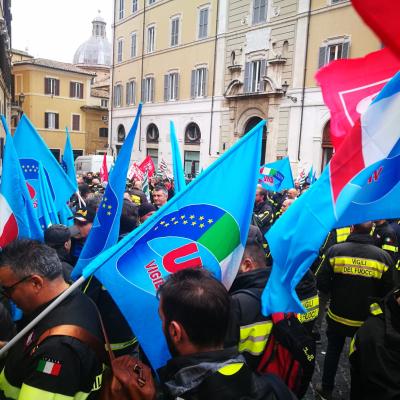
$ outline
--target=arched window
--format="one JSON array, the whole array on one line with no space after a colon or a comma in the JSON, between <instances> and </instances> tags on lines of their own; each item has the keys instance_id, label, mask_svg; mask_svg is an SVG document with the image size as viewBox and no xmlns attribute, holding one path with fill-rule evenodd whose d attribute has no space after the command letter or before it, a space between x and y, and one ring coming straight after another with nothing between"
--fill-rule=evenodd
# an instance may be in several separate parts
<instances>
[{"instance_id":1,"label":"arched window","mask_svg":"<svg viewBox=\"0 0 400 400\"><path fill-rule=\"evenodd\" d=\"M264 165L265 163L266 144L267 138L266 126L264 125L263 131L262 142L261 154L260 165ZM258 123L263 120L259 117L254 116L256 117L251 117L247 122L245 126L244 133L245 134L248 132L258 124Z\"/></svg>"},{"instance_id":2,"label":"arched window","mask_svg":"<svg viewBox=\"0 0 400 400\"><path fill-rule=\"evenodd\" d=\"M124 142L125 138L126 135L124 126L121 123L118 127L117 134L117 141L120 142Z\"/></svg>"},{"instance_id":3,"label":"arched window","mask_svg":"<svg viewBox=\"0 0 400 400\"><path fill-rule=\"evenodd\" d=\"M159 131L157 126L153 123L152 123L148 125L146 134L146 138L148 143L158 143L159 141Z\"/></svg>"},{"instance_id":4,"label":"arched window","mask_svg":"<svg viewBox=\"0 0 400 400\"><path fill-rule=\"evenodd\" d=\"M192 145L200 145L201 133L199 126L195 123L191 121L186 128L185 133L185 144Z\"/></svg>"},{"instance_id":5,"label":"arched window","mask_svg":"<svg viewBox=\"0 0 400 400\"><path fill-rule=\"evenodd\" d=\"M322 145L322 169L328 164L333 155L334 151L334 149L331 141L330 122L331 121L328 121L325 126L323 130Z\"/></svg>"}]
</instances>

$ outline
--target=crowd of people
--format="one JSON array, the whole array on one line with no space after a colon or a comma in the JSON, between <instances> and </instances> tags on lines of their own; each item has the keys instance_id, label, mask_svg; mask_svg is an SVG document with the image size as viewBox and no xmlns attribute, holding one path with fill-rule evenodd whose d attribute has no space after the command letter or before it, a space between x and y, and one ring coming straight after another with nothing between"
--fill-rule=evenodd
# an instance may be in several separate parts
<instances>
[{"instance_id":1,"label":"crowd of people","mask_svg":"<svg viewBox=\"0 0 400 400\"><path fill-rule=\"evenodd\" d=\"M171 357L166 366L157 371L153 371L132 330L105 287L94 276L55 308L12 348L1 361L0 399L72 399L146 400L161 399L296 399L304 396L311 381L316 351L322 335L326 334L328 341L321 383L316 388L318 399L334 399L335 377L340 357L347 337L350 341L351 399L400 399L400 304L398 247L400 232L398 221L374 221L334 230L329 234L313 264L295 289L305 309L305 313L264 316L261 311L261 295L268 281L273 262L265 236L269 229L308 188L307 184L300 185L278 193L269 192L259 185L256 190L253 215L244 252L237 275L229 291L208 272L199 268L186 269L170 275L158 289L159 313ZM78 259L92 227L105 189L95 173L77 177L80 195L72 198L70 204L73 215L73 226L51 225L44 233L45 244L30 240L15 240L0 252L0 280L2 299L0 306L0 341L7 342L71 285L71 272ZM148 193L144 192L140 181L127 183L120 223L120 239L135 229L174 196L173 180L161 177L150 178ZM326 333L322 322L325 317L327 322Z\"/></svg>"}]
</instances>

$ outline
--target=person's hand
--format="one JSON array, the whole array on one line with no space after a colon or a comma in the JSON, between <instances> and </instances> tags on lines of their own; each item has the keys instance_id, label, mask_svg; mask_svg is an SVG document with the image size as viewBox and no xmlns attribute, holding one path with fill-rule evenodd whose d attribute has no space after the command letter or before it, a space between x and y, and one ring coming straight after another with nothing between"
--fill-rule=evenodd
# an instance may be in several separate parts
<instances>
[{"instance_id":1,"label":"person's hand","mask_svg":"<svg viewBox=\"0 0 400 400\"><path fill-rule=\"evenodd\" d=\"M112 361L112 368L114 376L120 383L122 387L129 395L132 400L154 400L156 397L156 391L154 381L151 374L151 369L147 366L143 364L138 360L130 356L121 356Z\"/></svg>"}]
</instances>

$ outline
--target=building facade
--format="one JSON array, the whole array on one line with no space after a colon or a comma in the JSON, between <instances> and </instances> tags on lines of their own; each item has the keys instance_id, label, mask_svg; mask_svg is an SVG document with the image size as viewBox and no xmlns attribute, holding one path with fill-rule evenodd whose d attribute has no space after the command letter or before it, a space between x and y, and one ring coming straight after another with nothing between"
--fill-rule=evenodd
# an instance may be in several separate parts
<instances>
[{"instance_id":1,"label":"building facade","mask_svg":"<svg viewBox=\"0 0 400 400\"><path fill-rule=\"evenodd\" d=\"M112 106L110 116L111 146L117 153L133 122L139 102L144 102L142 117L135 144L133 159L139 161L150 155L156 165L161 158L171 164L171 155L169 133L169 119L173 119L181 149L187 175L194 175L202 168L208 166L220 153L220 134L224 101L224 41L227 4L228 0L115 0L114 41L114 50L112 76Z\"/></svg>"}]
</instances>

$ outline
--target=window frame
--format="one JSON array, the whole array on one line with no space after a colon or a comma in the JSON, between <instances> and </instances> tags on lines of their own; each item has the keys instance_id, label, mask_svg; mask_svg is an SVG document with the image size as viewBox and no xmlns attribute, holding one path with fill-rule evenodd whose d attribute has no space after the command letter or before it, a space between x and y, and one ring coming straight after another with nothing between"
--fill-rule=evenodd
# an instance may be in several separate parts
<instances>
[{"instance_id":1,"label":"window frame","mask_svg":"<svg viewBox=\"0 0 400 400\"><path fill-rule=\"evenodd\" d=\"M171 71L165 75L164 82L164 101L177 101L179 98L179 72L177 71Z\"/></svg>"},{"instance_id":2,"label":"window frame","mask_svg":"<svg viewBox=\"0 0 400 400\"><path fill-rule=\"evenodd\" d=\"M82 82L76 81L70 81L70 98L81 99L85 98L84 97L84 85Z\"/></svg>"},{"instance_id":3,"label":"window frame","mask_svg":"<svg viewBox=\"0 0 400 400\"><path fill-rule=\"evenodd\" d=\"M60 80L59 78L51 77L47 77L46 75L45 80L45 86L44 91L45 95L58 96L60 95ZM48 88L48 91L45 90Z\"/></svg>"},{"instance_id":4,"label":"window frame","mask_svg":"<svg viewBox=\"0 0 400 400\"><path fill-rule=\"evenodd\" d=\"M198 17L198 29L197 36L198 40L200 40L205 39L209 37L209 24L210 4L199 8ZM206 24L202 23L202 14L205 10L207 13L207 17ZM201 28L205 26L206 26L205 31L206 29L206 33L202 32L204 29Z\"/></svg>"},{"instance_id":5,"label":"window frame","mask_svg":"<svg viewBox=\"0 0 400 400\"><path fill-rule=\"evenodd\" d=\"M189 177L194 178L199 175L200 165L200 151L188 150L184 150L184 164L183 162L185 176ZM194 153L198 154L198 160L194 159L193 154L190 154L193 156L189 158L189 153ZM191 176L192 174L192 169L193 161L195 164L195 176ZM190 163L190 167L187 168L187 163Z\"/></svg>"},{"instance_id":6,"label":"window frame","mask_svg":"<svg viewBox=\"0 0 400 400\"><path fill-rule=\"evenodd\" d=\"M130 52L130 58L133 58L137 56L137 32L135 31L130 34L131 41Z\"/></svg>"},{"instance_id":7,"label":"window frame","mask_svg":"<svg viewBox=\"0 0 400 400\"><path fill-rule=\"evenodd\" d=\"M123 90L123 87L121 82L114 84L113 99L113 105L116 109L117 108L122 106ZM117 93L118 95L118 100L117 97Z\"/></svg>"},{"instance_id":8,"label":"window frame","mask_svg":"<svg viewBox=\"0 0 400 400\"><path fill-rule=\"evenodd\" d=\"M155 43L156 31L154 23L153 25L149 25L147 28L147 39L146 48L147 54L150 54L155 52ZM152 31L153 32L151 37L152 39L151 41L150 39L150 31Z\"/></svg>"},{"instance_id":9,"label":"window frame","mask_svg":"<svg viewBox=\"0 0 400 400\"><path fill-rule=\"evenodd\" d=\"M108 138L108 127L100 127L99 130L99 138ZM102 132L106 132L106 135L102 135Z\"/></svg>"},{"instance_id":10,"label":"window frame","mask_svg":"<svg viewBox=\"0 0 400 400\"><path fill-rule=\"evenodd\" d=\"M199 125L195 122L192 121L187 125L185 129L184 144L187 145L200 145L201 137L201 131ZM198 135L194 138L192 139L190 136L189 128L194 127L194 132L198 131Z\"/></svg>"},{"instance_id":11,"label":"window frame","mask_svg":"<svg viewBox=\"0 0 400 400\"><path fill-rule=\"evenodd\" d=\"M202 66L195 69L194 96L194 98L202 98L207 97L208 74L208 69L206 66Z\"/></svg>"},{"instance_id":12,"label":"window frame","mask_svg":"<svg viewBox=\"0 0 400 400\"><path fill-rule=\"evenodd\" d=\"M262 24L263 23L267 22L268 13L268 9L269 3L268 5L268 0L253 0L252 3L252 25ZM262 2L263 4L264 2L264 15L261 15ZM256 15L256 4L258 3L257 10L258 8L258 15Z\"/></svg>"},{"instance_id":13,"label":"window frame","mask_svg":"<svg viewBox=\"0 0 400 400\"><path fill-rule=\"evenodd\" d=\"M138 0L132 0L132 6L131 8L132 14L136 13L138 10Z\"/></svg>"},{"instance_id":14,"label":"window frame","mask_svg":"<svg viewBox=\"0 0 400 400\"><path fill-rule=\"evenodd\" d=\"M119 10L118 8L119 15L118 13L119 17L118 19L121 20L124 18L125 4L125 0L119 0Z\"/></svg>"},{"instance_id":15,"label":"window frame","mask_svg":"<svg viewBox=\"0 0 400 400\"><path fill-rule=\"evenodd\" d=\"M350 58L351 44L351 37L347 35L333 38L329 38L322 42L321 46L319 47L318 62L318 69L329 64L331 62L340 59L346 59ZM329 49L333 47L337 47L338 46L342 46L341 53L341 58L334 58L333 60L329 60Z\"/></svg>"},{"instance_id":16,"label":"window frame","mask_svg":"<svg viewBox=\"0 0 400 400\"><path fill-rule=\"evenodd\" d=\"M171 33L170 40L170 47L174 47L179 46L180 42L180 16L174 16L172 17L171 18L171 24L170 35ZM174 23L176 23L176 32L174 32Z\"/></svg>"},{"instance_id":17,"label":"window frame","mask_svg":"<svg viewBox=\"0 0 400 400\"><path fill-rule=\"evenodd\" d=\"M132 79L128 81L126 85L126 105L128 106L135 105L136 103L136 81L133 79Z\"/></svg>"},{"instance_id":18,"label":"window frame","mask_svg":"<svg viewBox=\"0 0 400 400\"><path fill-rule=\"evenodd\" d=\"M74 132L81 132L81 120L82 122L81 114L76 113L72 113L71 116L71 131ZM79 129L74 129L74 117L79 117Z\"/></svg>"},{"instance_id":19,"label":"window frame","mask_svg":"<svg viewBox=\"0 0 400 400\"><path fill-rule=\"evenodd\" d=\"M153 103L155 94L154 92L155 90L155 81L154 76L148 76L144 78L144 95L143 102L146 103Z\"/></svg>"},{"instance_id":20,"label":"window frame","mask_svg":"<svg viewBox=\"0 0 400 400\"><path fill-rule=\"evenodd\" d=\"M54 130L58 130L59 128L59 113L51 111L45 111L45 119L44 128L47 129ZM54 122L54 124L49 122ZM47 127L46 124L46 120L47 122Z\"/></svg>"},{"instance_id":21,"label":"window frame","mask_svg":"<svg viewBox=\"0 0 400 400\"><path fill-rule=\"evenodd\" d=\"M118 38L117 41L117 63L122 63L123 59L123 48L124 42L123 38Z\"/></svg>"}]
</instances>

